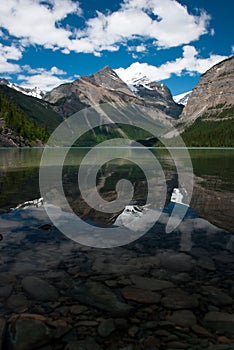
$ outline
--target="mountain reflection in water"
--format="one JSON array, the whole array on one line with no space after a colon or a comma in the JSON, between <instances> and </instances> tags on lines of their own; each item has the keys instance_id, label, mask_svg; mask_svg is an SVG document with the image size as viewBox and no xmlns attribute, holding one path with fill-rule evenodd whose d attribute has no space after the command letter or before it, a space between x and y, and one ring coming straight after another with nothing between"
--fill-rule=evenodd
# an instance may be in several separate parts
<instances>
[{"instance_id":1,"label":"mountain reflection in water","mask_svg":"<svg viewBox=\"0 0 234 350\"><path fill-rule=\"evenodd\" d=\"M191 157L194 169L194 175L195 183L190 207L201 217L208 220L215 225L228 231L233 232L234 228L233 216L234 208L233 191L234 165L234 150L190 150ZM38 183L38 168L43 149L0 149L0 209L2 212L16 206L20 203L40 197L40 193ZM124 178L129 179L134 184L134 195L132 203L143 204L146 202L147 190L147 183L141 170L132 163L120 160L103 166L98 175L97 183L100 192L104 199L111 201L116 198L116 194L115 187L118 180ZM63 179L64 191L73 210L82 218L93 220L100 224L109 225L113 216L104 214L96 211L89 207L81 197L77 185L78 166L82 158L88 151L84 149L74 149L69 152L63 172ZM172 161L168 153L164 150L152 150L162 166L166 180L167 190L165 204L162 200L160 193L163 189L163 184L160 184L156 177L151 179L155 188L157 185L156 197L151 207L162 208L167 206L170 200L173 188L178 187L178 182L176 170ZM54 166L56 166L56 154L59 154L59 150L55 150L55 161ZM56 190L56 185L55 188L49 191Z\"/></svg>"}]
</instances>

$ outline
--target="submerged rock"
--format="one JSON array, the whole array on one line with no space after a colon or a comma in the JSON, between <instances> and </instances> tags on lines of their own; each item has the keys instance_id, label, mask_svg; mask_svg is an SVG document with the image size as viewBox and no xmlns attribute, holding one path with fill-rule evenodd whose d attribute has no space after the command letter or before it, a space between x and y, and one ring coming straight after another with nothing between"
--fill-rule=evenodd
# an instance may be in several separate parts
<instances>
[{"instance_id":1,"label":"submerged rock","mask_svg":"<svg viewBox=\"0 0 234 350\"><path fill-rule=\"evenodd\" d=\"M9 324L7 335L9 347L13 350L31 350L36 349L41 346L47 343L49 339L50 333L49 329L42 321L31 319L23 318Z\"/></svg>"},{"instance_id":2,"label":"submerged rock","mask_svg":"<svg viewBox=\"0 0 234 350\"><path fill-rule=\"evenodd\" d=\"M131 280L137 288L154 291L160 291L166 289L175 287L175 286L172 282L158 279L145 277L133 275L132 277L131 275Z\"/></svg>"},{"instance_id":3,"label":"submerged rock","mask_svg":"<svg viewBox=\"0 0 234 350\"><path fill-rule=\"evenodd\" d=\"M219 307L233 304L233 298L225 293L220 289L212 286L205 286L207 287L203 287L202 290L203 294L207 295L208 298L212 304Z\"/></svg>"},{"instance_id":4,"label":"submerged rock","mask_svg":"<svg viewBox=\"0 0 234 350\"><path fill-rule=\"evenodd\" d=\"M12 294L7 300L6 307L11 310L16 312L20 312L28 308L30 304L30 302L24 295L20 294Z\"/></svg>"},{"instance_id":5,"label":"submerged rock","mask_svg":"<svg viewBox=\"0 0 234 350\"><path fill-rule=\"evenodd\" d=\"M127 315L132 309L132 307L128 305L119 299L111 290L100 283L92 282L91 281L85 283L78 287L74 291L74 295L80 302L108 312L113 315L121 316L122 315Z\"/></svg>"},{"instance_id":6,"label":"submerged rock","mask_svg":"<svg viewBox=\"0 0 234 350\"><path fill-rule=\"evenodd\" d=\"M173 323L178 326L185 327L191 327L195 325L197 323L195 315L189 310L182 310L178 311L175 311L172 315L168 317L168 321L172 322Z\"/></svg>"},{"instance_id":7,"label":"submerged rock","mask_svg":"<svg viewBox=\"0 0 234 350\"><path fill-rule=\"evenodd\" d=\"M176 253L167 252L160 254L159 257L160 258L162 267L169 270L179 272L189 272L193 269L194 265L194 262L191 256L184 253Z\"/></svg>"},{"instance_id":8,"label":"submerged rock","mask_svg":"<svg viewBox=\"0 0 234 350\"><path fill-rule=\"evenodd\" d=\"M44 301L48 301L55 300L57 299L59 295L57 291L54 286L53 286L47 282L37 277L31 276L27 276L29 277L25 277L22 281L22 284L23 288L28 295L33 298L37 300Z\"/></svg>"},{"instance_id":9,"label":"submerged rock","mask_svg":"<svg viewBox=\"0 0 234 350\"><path fill-rule=\"evenodd\" d=\"M171 290L162 300L162 302L163 306L169 309L177 310L182 309L192 309L197 308L199 304L196 296L194 295L189 295L183 291L181 290Z\"/></svg>"},{"instance_id":10,"label":"submerged rock","mask_svg":"<svg viewBox=\"0 0 234 350\"><path fill-rule=\"evenodd\" d=\"M0 287L0 297L7 297L11 295L13 288L13 286L11 285L7 285Z\"/></svg>"},{"instance_id":11,"label":"submerged rock","mask_svg":"<svg viewBox=\"0 0 234 350\"><path fill-rule=\"evenodd\" d=\"M139 303L146 304L154 304L159 302L161 298L161 296L157 293L151 291L129 286L126 287L121 290L122 294L125 299L134 301Z\"/></svg>"},{"instance_id":12,"label":"submerged rock","mask_svg":"<svg viewBox=\"0 0 234 350\"><path fill-rule=\"evenodd\" d=\"M205 315L204 320L205 324L210 328L216 331L227 332L233 335L234 335L234 314L224 313L226 312L220 312L213 311L209 312Z\"/></svg>"},{"instance_id":13,"label":"submerged rock","mask_svg":"<svg viewBox=\"0 0 234 350\"><path fill-rule=\"evenodd\" d=\"M29 222L32 227L13 231L5 236L0 259L2 268L0 272L0 308L5 319L0 319L0 339L4 342L1 350L91 350L190 349L233 349L233 323L232 306L234 294L233 275L233 255L226 249L210 244L213 236L209 236L206 241L202 232L192 235L193 245L192 252L180 253L180 232L164 235L161 224L136 242L123 247L111 249L98 249L82 246L74 242L61 238L62 234L37 229L41 225L48 222L48 218L44 221L39 218ZM4 336L6 321L9 326Z\"/></svg>"},{"instance_id":14,"label":"submerged rock","mask_svg":"<svg viewBox=\"0 0 234 350\"><path fill-rule=\"evenodd\" d=\"M116 327L113 319L111 317L110 319L106 319L101 322L98 328L98 332L100 336L104 337L108 337L115 329Z\"/></svg>"}]
</instances>

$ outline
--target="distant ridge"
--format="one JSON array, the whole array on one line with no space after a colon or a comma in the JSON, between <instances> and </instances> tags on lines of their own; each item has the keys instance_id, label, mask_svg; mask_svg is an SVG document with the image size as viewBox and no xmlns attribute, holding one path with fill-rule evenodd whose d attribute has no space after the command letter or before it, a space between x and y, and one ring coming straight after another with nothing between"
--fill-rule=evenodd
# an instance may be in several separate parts
<instances>
[{"instance_id":1,"label":"distant ridge","mask_svg":"<svg viewBox=\"0 0 234 350\"><path fill-rule=\"evenodd\" d=\"M85 108L109 102L125 105L135 105L141 108L148 108L155 113L151 117L153 123L159 122L165 124L169 122L174 125L182 136L187 146L201 147L234 147L234 128L234 56L217 64L202 75L199 82L192 91L172 97L170 90L164 84L152 81L142 74L134 77L128 83L123 81L114 70L107 66L96 73L89 76L84 76L74 81L60 85L44 95L39 89L25 89L4 79L0 79L0 90L4 95L4 103L14 104L13 110L17 110L33 121L34 128L41 127L49 134L65 119L75 113ZM152 136L143 131L134 129L130 125L123 130L121 126L115 124L114 120L108 115L108 121L113 125L97 130L88 136L83 136L83 145L93 146L98 140L102 141L109 137L128 137L132 139L139 140L144 144L153 143ZM0 146L11 145L14 138L14 145L32 145L35 140L26 139L23 135L24 131L21 122L14 119L14 123L10 123L11 115L0 107ZM175 132L164 135L168 140L172 139L172 146L175 141ZM14 125L13 129L9 124Z\"/></svg>"},{"instance_id":2,"label":"distant ridge","mask_svg":"<svg viewBox=\"0 0 234 350\"><path fill-rule=\"evenodd\" d=\"M29 88L25 88L18 85L14 83L12 83L5 79L0 78L0 85L4 85L8 86L8 87L20 92L26 95L34 97L41 99L44 97L45 93L39 87Z\"/></svg>"}]
</instances>

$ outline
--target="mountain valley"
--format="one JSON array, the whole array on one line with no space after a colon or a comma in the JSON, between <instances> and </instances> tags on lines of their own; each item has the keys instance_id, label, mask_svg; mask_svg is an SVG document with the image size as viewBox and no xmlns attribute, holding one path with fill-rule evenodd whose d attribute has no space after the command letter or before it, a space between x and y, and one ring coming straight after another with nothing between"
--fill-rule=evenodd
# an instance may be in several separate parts
<instances>
[{"instance_id":1,"label":"mountain valley","mask_svg":"<svg viewBox=\"0 0 234 350\"><path fill-rule=\"evenodd\" d=\"M187 146L228 147L234 146L233 136L234 132L233 128L234 110L233 99L234 91L233 87L234 75L234 55L211 68L201 76L199 83L189 92L175 98L179 103L175 102L169 89L164 84L150 81L146 76L133 80L131 85L127 85L109 66L105 67L93 75L81 77L70 83L63 84L44 94L37 88L31 90L23 88L11 83L4 79L0 79L0 146L24 146L43 145L50 134L62 121L79 111L92 106L100 106L104 103L124 105L135 105L142 109L149 109L153 111L152 122L169 123L179 131ZM93 134L83 138L82 145L90 146L109 137L127 137L139 140L150 139L151 135L145 132L121 125L116 125L113 119L113 125L97 130ZM173 133L169 133L170 143L176 147L177 139ZM17 116L16 111L24 116L24 122ZM32 128L41 130L33 133ZM30 126L25 127L29 122Z\"/></svg>"}]
</instances>

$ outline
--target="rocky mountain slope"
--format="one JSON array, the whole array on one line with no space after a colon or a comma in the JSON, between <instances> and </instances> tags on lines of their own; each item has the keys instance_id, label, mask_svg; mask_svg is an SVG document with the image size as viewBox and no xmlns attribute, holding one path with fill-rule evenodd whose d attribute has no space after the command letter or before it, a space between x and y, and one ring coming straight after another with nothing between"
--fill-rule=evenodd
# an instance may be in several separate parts
<instances>
[{"instance_id":1,"label":"rocky mountain slope","mask_svg":"<svg viewBox=\"0 0 234 350\"><path fill-rule=\"evenodd\" d=\"M173 118L174 119L178 118L182 111L183 107L175 103L172 98L170 91L165 85L154 82L148 83L147 85L137 84L133 92L118 76L110 67L104 67L102 70L90 76L85 76L78 79L71 83L60 85L44 96L44 100L53 104L54 106L54 110L65 117L67 117L85 107L96 105L106 102L118 102L133 103L141 106L145 106L153 108L158 111L159 115L169 119Z\"/></svg>"},{"instance_id":2,"label":"rocky mountain slope","mask_svg":"<svg viewBox=\"0 0 234 350\"><path fill-rule=\"evenodd\" d=\"M199 83L194 88L190 96L181 116L181 121L191 122L200 117L207 119L220 120L224 118L232 118L234 114L234 98L233 100L234 92L234 56L229 58L214 66L201 76Z\"/></svg>"},{"instance_id":3,"label":"rocky mountain slope","mask_svg":"<svg viewBox=\"0 0 234 350\"><path fill-rule=\"evenodd\" d=\"M195 86L190 95L179 120L176 124L176 128L180 133L186 145L194 147L234 147L234 66L234 55L214 66L201 76L199 83ZM171 140L171 145L176 147L177 141L174 131L164 136Z\"/></svg>"},{"instance_id":4,"label":"rocky mountain slope","mask_svg":"<svg viewBox=\"0 0 234 350\"><path fill-rule=\"evenodd\" d=\"M147 77L143 77L138 79L134 79L131 83L130 87L132 91L133 91L139 96L144 99L144 100L148 105L152 105L153 108L157 108L162 111L166 114L176 119L181 115L183 109L183 105L174 101L170 91L167 86L161 83L155 81L151 81Z\"/></svg>"}]
</instances>

